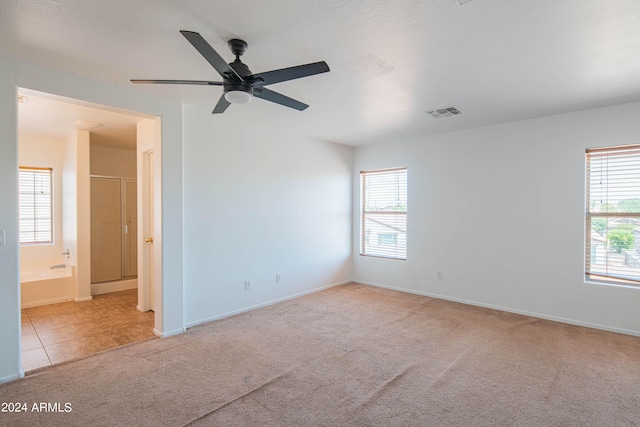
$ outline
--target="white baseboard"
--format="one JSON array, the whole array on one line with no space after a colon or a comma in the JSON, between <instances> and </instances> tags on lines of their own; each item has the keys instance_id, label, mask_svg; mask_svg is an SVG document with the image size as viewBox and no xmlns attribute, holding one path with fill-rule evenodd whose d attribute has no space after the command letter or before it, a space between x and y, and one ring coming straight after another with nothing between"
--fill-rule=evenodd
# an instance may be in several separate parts
<instances>
[{"instance_id":1,"label":"white baseboard","mask_svg":"<svg viewBox=\"0 0 640 427\"><path fill-rule=\"evenodd\" d=\"M3 377L0 377L0 384L10 382L24 377L25 375L24 371L21 368L18 373Z\"/></svg>"},{"instance_id":2,"label":"white baseboard","mask_svg":"<svg viewBox=\"0 0 640 427\"><path fill-rule=\"evenodd\" d=\"M91 291L92 295L98 295L132 289L136 289L138 287L138 283L137 279L130 279L124 280L111 282L97 283L91 285Z\"/></svg>"},{"instance_id":3,"label":"white baseboard","mask_svg":"<svg viewBox=\"0 0 640 427\"><path fill-rule=\"evenodd\" d=\"M631 330L576 320L521 310L463 299L440 295L427 292L418 291L370 282L353 280L354 282L377 287L408 293L430 297L481 307L522 315L574 325L634 336L640 336L640 331Z\"/></svg>"},{"instance_id":4,"label":"white baseboard","mask_svg":"<svg viewBox=\"0 0 640 427\"><path fill-rule=\"evenodd\" d=\"M66 297L61 297L57 298L53 298L33 301L29 301L28 303L21 304L21 309L24 309L36 307L52 304L67 302L72 300L72 298Z\"/></svg>"},{"instance_id":5,"label":"white baseboard","mask_svg":"<svg viewBox=\"0 0 640 427\"><path fill-rule=\"evenodd\" d=\"M93 299L93 296L88 296L90 297L75 298L74 301L77 302L84 302L89 301Z\"/></svg>"},{"instance_id":6,"label":"white baseboard","mask_svg":"<svg viewBox=\"0 0 640 427\"><path fill-rule=\"evenodd\" d=\"M342 285L353 282L353 280L347 280L316 288L311 290L298 293L284 297L272 300L262 303L246 307L221 314L185 324L185 328L193 327L202 324L217 320L253 310L281 302L322 291L323 290Z\"/></svg>"},{"instance_id":7,"label":"white baseboard","mask_svg":"<svg viewBox=\"0 0 640 427\"><path fill-rule=\"evenodd\" d=\"M161 338L165 338L183 333L184 333L186 329L185 328L179 329L177 329L173 331L166 332L162 332L158 330L155 328L153 328L152 332L157 336Z\"/></svg>"}]
</instances>

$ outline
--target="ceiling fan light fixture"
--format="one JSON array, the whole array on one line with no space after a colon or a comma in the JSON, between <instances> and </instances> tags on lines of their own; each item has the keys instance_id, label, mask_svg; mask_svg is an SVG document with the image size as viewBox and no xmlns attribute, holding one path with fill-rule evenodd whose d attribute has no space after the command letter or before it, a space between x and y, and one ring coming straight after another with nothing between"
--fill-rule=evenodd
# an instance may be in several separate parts
<instances>
[{"instance_id":1,"label":"ceiling fan light fixture","mask_svg":"<svg viewBox=\"0 0 640 427\"><path fill-rule=\"evenodd\" d=\"M239 90L232 90L225 92L224 96L227 101L232 104L245 104L249 103L252 99L252 95L248 92L243 91Z\"/></svg>"}]
</instances>

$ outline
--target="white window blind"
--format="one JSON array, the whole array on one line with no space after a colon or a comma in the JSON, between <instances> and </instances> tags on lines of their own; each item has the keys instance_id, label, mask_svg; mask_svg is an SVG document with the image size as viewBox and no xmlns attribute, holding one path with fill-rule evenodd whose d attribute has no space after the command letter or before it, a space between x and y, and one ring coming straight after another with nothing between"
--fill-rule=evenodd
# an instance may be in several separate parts
<instances>
[{"instance_id":1,"label":"white window blind","mask_svg":"<svg viewBox=\"0 0 640 427\"><path fill-rule=\"evenodd\" d=\"M21 244L52 243L52 169L48 168L41 168L19 167L19 240Z\"/></svg>"},{"instance_id":2,"label":"white window blind","mask_svg":"<svg viewBox=\"0 0 640 427\"><path fill-rule=\"evenodd\" d=\"M640 146L612 147L586 150L586 248L585 252L586 278L590 280L640 285Z\"/></svg>"},{"instance_id":3,"label":"white window blind","mask_svg":"<svg viewBox=\"0 0 640 427\"><path fill-rule=\"evenodd\" d=\"M361 221L360 254L365 255L406 260L407 200L407 168L396 168L383 170L363 171L360 174L361 193Z\"/></svg>"}]
</instances>

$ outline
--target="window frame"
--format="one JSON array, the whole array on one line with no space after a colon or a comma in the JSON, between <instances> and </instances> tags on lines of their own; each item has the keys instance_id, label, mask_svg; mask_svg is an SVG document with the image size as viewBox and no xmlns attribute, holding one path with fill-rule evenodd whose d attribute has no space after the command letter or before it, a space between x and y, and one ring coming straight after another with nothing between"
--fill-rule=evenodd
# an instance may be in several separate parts
<instances>
[{"instance_id":1,"label":"window frame","mask_svg":"<svg viewBox=\"0 0 640 427\"><path fill-rule=\"evenodd\" d=\"M49 245L54 243L54 215L53 211L54 197L53 191L54 177L54 173L53 168L45 167L20 166L18 169L18 198L19 214L18 218L19 222L19 244L27 246L38 245ZM48 188L49 192L48 196L48 215L38 215L38 210L42 211L43 209L38 209L35 190L31 193L21 192L22 180L21 174L30 173L34 182L36 174L44 175L48 177ZM23 217L20 208L24 204L29 204L33 205L34 217L27 220L33 221L33 231L24 231L24 223L27 219ZM39 227L38 222L48 220L48 231ZM23 236L26 232L31 234L31 239L23 240ZM38 238L39 233L44 235L49 238L44 240ZM42 174L43 170L49 174ZM23 200L27 198L32 200Z\"/></svg>"},{"instance_id":2,"label":"window frame","mask_svg":"<svg viewBox=\"0 0 640 427\"><path fill-rule=\"evenodd\" d=\"M393 168L370 170L364 170L360 172L360 222L359 255L363 256L395 260L406 261L407 257L407 253L406 237L407 233L408 197L408 176L407 167L398 167ZM371 204L366 190L367 186L367 177L378 176L385 174L393 173L394 172L400 172L403 179L402 191L399 187L399 196L403 198L404 206L404 210L398 211L367 210L367 205ZM372 231L367 228L367 220L371 215L392 216L404 216L404 230L398 228L396 234L396 241L399 240L397 234L404 233L404 241L400 248L399 254L395 255L396 250L386 250L376 253L371 249L372 243L367 243L368 231ZM390 245L378 245L376 246L388 246ZM393 224L388 226L394 228Z\"/></svg>"},{"instance_id":3,"label":"window frame","mask_svg":"<svg viewBox=\"0 0 640 427\"><path fill-rule=\"evenodd\" d=\"M598 212L593 208L591 199L592 175L598 176L597 173L592 173L594 158L607 158L607 164L605 168L601 167L600 176L606 168L606 185L609 186L609 166L608 159L618 157L617 161L624 156L636 155L640 162L640 144L594 148L585 150L585 217L584 272L585 282L609 285L640 287L640 270L636 276L617 274L613 272L599 272L591 268L593 260L597 255L597 249L592 243L593 220L599 218L605 218L607 222L606 232L609 233L608 221L618 219L636 219L640 224L640 211L626 212L610 211L608 207L606 212ZM640 196L640 182L633 186L629 185L623 187L629 193L623 193L627 196L634 196L633 189L637 191ZM605 255L605 268L609 270L609 261L607 253L609 244L606 235L601 237L605 239L604 247ZM608 206L613 206L607 195L606 200L601 202ZM625 178L628 179L633 176L630 172ZM615 187L617 191L621 187ZM619 202L627 199L620 199ZM640 242L635 242L636 246Z\"/></svg>"}]
</instances>

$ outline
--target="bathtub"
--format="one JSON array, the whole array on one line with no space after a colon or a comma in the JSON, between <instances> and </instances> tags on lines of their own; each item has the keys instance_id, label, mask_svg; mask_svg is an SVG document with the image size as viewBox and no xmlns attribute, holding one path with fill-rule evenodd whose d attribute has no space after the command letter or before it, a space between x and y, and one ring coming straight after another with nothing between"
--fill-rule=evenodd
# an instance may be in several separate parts
<instances>
[{"instance_id":1,"label":"bathtub","mask_svg":"<svg viewBox=\"0 0 640 427\"><path fill-rule=\"evenodd\" d=\"M68 264L63 268L50 269L54 265L65 264L65 260L55 259L41 259L39 260L29 260L21 263L20 279L21 287L21 308L28 308L73 300L73 294L75 287L75 266Z\"/></svg>"}]
</instances>

